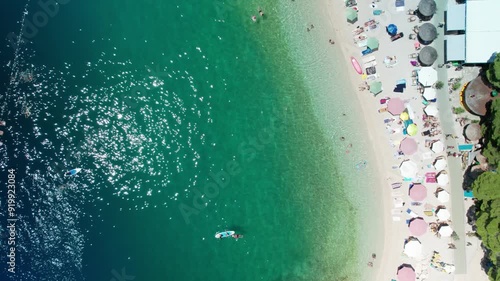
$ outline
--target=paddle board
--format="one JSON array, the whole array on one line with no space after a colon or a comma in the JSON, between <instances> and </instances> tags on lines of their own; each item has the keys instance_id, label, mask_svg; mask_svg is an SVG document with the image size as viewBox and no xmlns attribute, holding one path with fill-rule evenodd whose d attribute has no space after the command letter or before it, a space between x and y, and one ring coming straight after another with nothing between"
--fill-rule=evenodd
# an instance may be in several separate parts
<instances>
[{"instance_id":1,"label":"paddle board","mask_svg":"<svg viewBox=\"0 0 500 281\"><path fill-rule=\"evenodd\" d=\"M235 234L235 231L226 231L222 232L218 232L215 234L215 238L221 239L222 238L226 238L230 237Z\"/></svg>"},{"instance_id":2,"label":"paddle board","mask_svg":"<svg viewBox=\"0 0 500 281\"><path fill-rule=\"evenodd\" d=\"M362 74L363 72L361 67L359 63L356 59L357 58L351 57L351 62L354 68L358 74Z\"/></svg>"}]
</instances>

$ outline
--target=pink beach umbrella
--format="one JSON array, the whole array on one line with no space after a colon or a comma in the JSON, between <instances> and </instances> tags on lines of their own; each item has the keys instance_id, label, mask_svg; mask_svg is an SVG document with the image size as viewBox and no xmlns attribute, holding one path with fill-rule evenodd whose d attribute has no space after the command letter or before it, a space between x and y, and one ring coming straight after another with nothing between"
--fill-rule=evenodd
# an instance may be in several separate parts
<instances>
[{"instance_id":1,"label":"pink beach umbrella","mask_svg":"<svg viewBox=\"0 0 500 281\"><path fill-rule=\"evenodd\" d=\"M387 106L387 111L393 115L399 115L405 110L405 106L403 101L399 98L392 98L388 101Z\"/></svg>"},{"instance_id":2,"label":"pink beach umbrella","mask_svg":"<svg viewBox=\"0 0 500 281\"><path fill-rule=\"evenodd\" d=\"M412 200L417 201L422 201L426 198L427 194L427 190L425 186L417 183L412 185L409 190L409 195Z\"/></svg>"},{"instance_id":3,"label":"pink beach umbrella","mask_svg":"<svg viewBox=\"0 0 500 281\"><path fill-rule=\"evenodd\" d=\"M420 236L426 233L428 225L427 224L423 219L423 218L418 217L410 220L409 227L410 232L415 236Z\"/></svg>"},{"instance_id":4,"label":"pink beach umbrella","mask_svg":"<svg viewBox=\"0 0 500 281\"><path fill-rule=\"evenodd\" d=\"M417 142L412 138L408 138L403 139L400 144L400 150L406 155L411 155L415 153L417 151L418 147Z\"/></svg>"},{"instance_id":5,"label":"pink beach umbrella","mask_svg":"<svg viewBox=\"0 0 500 281\"><path fill-rule=\"evenodd\" d=\"M416 276L415 271L411 265L407 264L402 264L398 269L397 275L398 281L414 281L416 280Z\"/></svg>"}]
</instances>

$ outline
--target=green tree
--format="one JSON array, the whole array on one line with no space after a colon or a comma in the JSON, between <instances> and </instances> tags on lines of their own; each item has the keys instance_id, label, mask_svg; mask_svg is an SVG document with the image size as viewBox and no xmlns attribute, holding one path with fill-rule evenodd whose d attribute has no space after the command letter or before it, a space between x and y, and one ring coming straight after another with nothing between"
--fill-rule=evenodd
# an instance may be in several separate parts
<instances>
[{"instance_id":1,"label":"green tree","mask_svg":"<svg viewBox=\"0 0 500 281\"><path fill-rule=\"evenodd\" d=\"M488 80L495 88L500 89L500 53L497 53L497 54L492 64L491 64L486 72L486 76Z\"/></svg>"},{"instance_id":2,"label":"green tree","mask_svg":"<svg viewBox=\"0 0 500 281\"><path fill-rule=\"evenodd\" d=\"M474 182L472 187L475 197L478 199L476 217L477 215L476 225L477 229L477 233L481 238L484 245L488 250L487 254L487 258L491 261L492 265L488 272L490 280L500 280L500 275L498 271L498 268L500 256L500 235L499 231L500 227L500 175L496 172L485 172L478 177Z\"/></svg>"},{"instance_id":3,"label":"green tree","mask_svg":"<svg viewBox=\"0 0 500 281\"><path fill-rule=\"evenodd\" d=\"M483 155L488 158L488 163L497 168L500 163L500 153L499 149L500 141L500 99L495 99L492 103L490 109L490 113L482 127L483 134L485 138L485 147L483 150Z\"/></svg>"}]
</instances>

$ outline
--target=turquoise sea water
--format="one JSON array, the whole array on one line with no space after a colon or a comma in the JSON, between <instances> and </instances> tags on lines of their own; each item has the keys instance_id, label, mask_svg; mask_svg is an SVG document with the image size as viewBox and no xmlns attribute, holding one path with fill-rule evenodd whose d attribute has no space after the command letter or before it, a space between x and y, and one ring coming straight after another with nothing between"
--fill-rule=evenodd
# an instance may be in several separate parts
<instances>
[{"instance_id":1,"label":"turquoise sea water","mask_svg":"<svg viewBox=\"0 0 500 281\"><path fill-rule=\"evenodd\" d=\"M341 134L354 139L359 136L339 123L325 124L325 120L343 120L342 111L349 111L348 100L331 101L327 92L309 79L321 58L310 61L297 58L305 41L294 35L304 32L308 15L296 2L216 1L72 1L64 5L22 46L16 58L7 45L1 51L5 75L2 117L9 122L1 149L3 169L16 168L18 195L18 270L14 275L3 270L3 274L13 280L360 280L360 217L370 211L359 208L362 181L352 165L365 156L360 152L345 153L346 143L337 140ZM9 13L10 23L3 32L18 32L24 2ZM243 240L215 240L215 231L231 229L243 234ZM28 2L27 21L42 9L36 2ZM65 170L79 166L84 170L74 178L63 177ZM256 13L260 4L266 14L253 23L249 17ZM336 78L340 71L319 79Z\"/></svg>"}]
</instances>

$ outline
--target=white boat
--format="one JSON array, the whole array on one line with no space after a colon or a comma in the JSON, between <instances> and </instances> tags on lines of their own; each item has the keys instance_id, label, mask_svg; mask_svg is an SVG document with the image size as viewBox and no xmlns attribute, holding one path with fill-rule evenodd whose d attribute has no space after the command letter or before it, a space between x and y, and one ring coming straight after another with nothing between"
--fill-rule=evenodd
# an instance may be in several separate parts
<instances>
[{"instance_id":1,"label":"white boat","mask_svg":"<svg viewBox=\"0 0 500 281\"><path fill-rule=\"evenodd\" d=\"M75 169L70 170L64 174L66 175L64 176L72 176L77 174L83 169L79 168L75 168Z\"/></svg>"}]
</instances>

